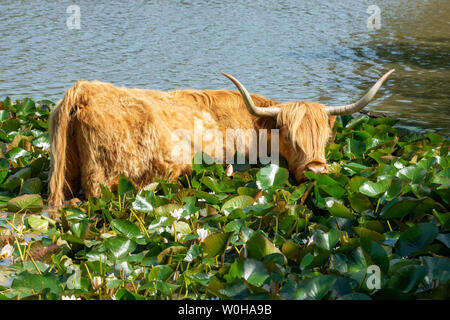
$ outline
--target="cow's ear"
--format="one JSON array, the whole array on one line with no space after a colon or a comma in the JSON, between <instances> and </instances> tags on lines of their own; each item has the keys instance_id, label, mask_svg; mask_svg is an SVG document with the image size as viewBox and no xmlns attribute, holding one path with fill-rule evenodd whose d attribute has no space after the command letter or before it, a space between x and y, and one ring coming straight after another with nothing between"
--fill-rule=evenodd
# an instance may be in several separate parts
<instances>
[{"instance_id":1,"label":"cow's ear","mask_svg":"<svg viewBox=\"0 0 450 320\"><path fill-rule=\"evenodd\" d=\"M329 124L331 135L330 135L328 143L333 143L335 141L337 132L333 131L333 130L336 118L336 116L329 116Z\"/></svg>"},{"instance_id":2,"label":"cow's ear","mask_svg":"<svg viewBox=\"0 0 450 320\"><path fill-rule=\"evenodd\" d=\"M336 120L336 116L329 116L329 126L331 130L334 128L335 120Z\"/></svg>"},{"instance_id":3,"label":"cow's ear","mask_svg":"<svg viewBox=\"0 0 450 320\"><path fill-rule=\"evenodd\" d=\"M262 129L271 129L276 128L277 122L276 123L276 118L267 116L261 116L263 117L259 117L256 121L257 126Z\"/></svg>"}]
</instances>

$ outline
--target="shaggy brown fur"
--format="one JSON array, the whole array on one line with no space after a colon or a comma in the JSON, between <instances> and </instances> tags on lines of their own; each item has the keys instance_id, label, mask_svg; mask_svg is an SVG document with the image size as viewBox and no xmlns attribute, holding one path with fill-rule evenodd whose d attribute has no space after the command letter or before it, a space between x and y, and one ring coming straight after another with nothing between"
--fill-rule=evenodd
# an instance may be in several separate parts
<instances>
[{"instance_id":1,"label":"shaggy brown fur","mask_svg":"<svg viewBox=\"0 0 450 320\"><path fill-rule=\"evenodd\" d=\"M50 117L51 155L51 175L49 185L50 192L48 202L50 206L61 206L66 196L73 196L82 188L87 196L100 196L100 183L115 189L121 174L126 175L136 186L148 184L156 177L167 178L170 170L172 179L191 172L191 163L178 163L172 158L173 141L170 137L173 132L179 129L194 131L194 119L201 119L204 130L215 129L225 135L225 129L280 129L280 139L279 144L280 154L288 160L290 170L299 181L302 177L307 165L326 166L324 151L335 117L329 117L323 109L323 105L312 103L284 103L277 118L265 117L258 118L249 114L239 92L227 90L183 90L170 92L136 89L118 88L109 83L80 81L67 91L63 100L55 108ZM279 104L279 102L267 99L259 95L251 95L256 106L265 107ZM214 142L204 140L204 149L210 147Z\"/></svg>"}]
</instances>

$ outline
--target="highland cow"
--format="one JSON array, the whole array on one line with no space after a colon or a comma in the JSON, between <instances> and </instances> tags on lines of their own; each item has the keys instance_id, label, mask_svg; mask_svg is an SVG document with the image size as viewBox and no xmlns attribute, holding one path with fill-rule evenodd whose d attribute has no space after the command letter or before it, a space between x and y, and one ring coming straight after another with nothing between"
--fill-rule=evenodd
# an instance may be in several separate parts
<instances>
[{"instance_id":1,"label":"highland cow","mask_svg":"<svg viewBox=\"0 0 450 320\"><path fill-rule=\"evenodd\" d=\"M60 208L66 197L75 197L81 189L87 197L101 195L101 183L112 189L116 188L121 175L125 175L137 186L148 184L157 177L175 179L180 176L191 172L194 151L216 150L216 140L202 137L201 150L194 149L196 137L182 139L173 133L182 129L188 132L195 132L194 124L200 122L203 129L217 132L224 136L227 129L267 131L267 141L273 143L273 129L279 130L276 140L279 153L287 160L290 171L298 182L304 178L304 172L326 173L328 168L325 156L325 147L329 139L336 115L351 114L360 110L372 100L381 85L394 70L391 70L378 80L374 86L358 101L349 105L334 107L308 102L291 102L281 103L256 94L249 94L242 84L230 75L224 73L237 87L239 91L223 90L182 90L167 92L150 90L119 88L107 83L81 80L69 89L50 115L51 161L48 205ZM188 150L187 161L180 161L174 150L184 150ZM226 149L211 155L224 161ZM248 157L252 140L244 144L244 153ZM257 134L252 139L260 139Z\"/></svg>"}]
</instances>

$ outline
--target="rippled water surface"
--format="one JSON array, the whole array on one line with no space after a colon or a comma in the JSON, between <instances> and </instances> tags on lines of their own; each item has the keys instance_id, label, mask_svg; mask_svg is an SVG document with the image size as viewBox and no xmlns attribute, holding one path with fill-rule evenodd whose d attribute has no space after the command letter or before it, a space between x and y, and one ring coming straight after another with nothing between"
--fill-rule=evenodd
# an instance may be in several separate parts
<instances>
[{"instance_id":1,"label":"rippled water surface","mask_svg":"<svg viewBox=\"0 0 450 320\"><path fill-rule=\"evenodd\" d=\"M76 80L82 79L107 81L122 86L167 90L189 87L203 89L235 88L220 72L224 71L237 77L249 90L280 101L305 100L338 105L354 101L383 73L392 68L397 69L368 109L401 118L403 125L423 127L450 136L450 1L400 1L377 0L381 18L380 29L369 31L366 22L370 15L366 9L376 1L358 1L344 0L314 1L289 0L283 1L197 1L145 0L116 1L108 0L76 1L81 11L80 29L69 29L65 22L70 15L66 11L73 1L0 1L0 96L59 99Z\"/></svg>"}]
</instances>

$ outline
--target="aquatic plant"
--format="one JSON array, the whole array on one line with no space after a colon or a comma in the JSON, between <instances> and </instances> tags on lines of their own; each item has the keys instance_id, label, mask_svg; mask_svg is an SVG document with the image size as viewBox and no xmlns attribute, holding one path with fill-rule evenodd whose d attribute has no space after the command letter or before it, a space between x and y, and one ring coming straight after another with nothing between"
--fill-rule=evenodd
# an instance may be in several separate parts
<instances>
[{"instance_id":1,"label":"aquatic plant","mask_svg":"<svg viewBox=\"0 0 450 320\"><path fill-rule=\"evenodd\" d=\"M335 137L326 150L330 171L326 176L307 172L307 181L296 185L284 164L262 166L234 165L232 171L219 164L208 165L209 161L194 166L192 175L180 178L176 184L160 180L137 190L126 177L122 177L115 192L103 186L101 197L86 199L53 213L45 209L49 163L48 116L53 103L49 101L34 102L30 99L14 102L7 98L0 105L0 205L4 211L0 215L0 299L212 299L430 299L448 299L450 290L449 230L450 172L449 141L432 132L411 132L395 127L396 120L391 118L371 118L365 115L339 117L334 129Z\"/></svg>"}]
</instances>

